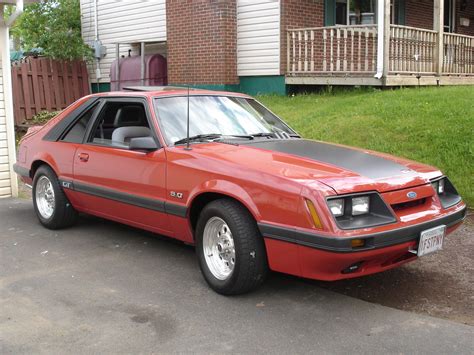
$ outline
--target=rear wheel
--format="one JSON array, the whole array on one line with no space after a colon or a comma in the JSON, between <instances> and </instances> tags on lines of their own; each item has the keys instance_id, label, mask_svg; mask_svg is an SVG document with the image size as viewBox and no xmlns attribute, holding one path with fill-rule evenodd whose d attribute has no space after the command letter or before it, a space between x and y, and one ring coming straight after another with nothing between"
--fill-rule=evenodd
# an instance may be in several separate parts
<instances>
[{"instance_id":1,"label":"rear wheel","mask_svg":"<svg viewBox=\"0 0 474 355\"><path fill-rule=\"evenodd\" d=\"M77 218L77 213L68 200L59 184L57 177L52 169L46 165L42 165L38 169L35 174L33 182L33 202L36 214L41 224L50 229L58 229L68 227L74 224Z\"/></svg>"},{"instance_id":2,"label":"rear wheel","mask_svg":"<svg viewBox=\"0 0 474 355\"><path fill-rule=\"evenodd\" d=\"M207 204L200 215L196 231L196 249L201 270L205 279L212 289L221 294L228 295L242 294L255 289L262 284L265 279L268 270L266 253L264 243L254 219L246 209L236 201L228 199L220 199Z\"/></svg>"}]
</instances>

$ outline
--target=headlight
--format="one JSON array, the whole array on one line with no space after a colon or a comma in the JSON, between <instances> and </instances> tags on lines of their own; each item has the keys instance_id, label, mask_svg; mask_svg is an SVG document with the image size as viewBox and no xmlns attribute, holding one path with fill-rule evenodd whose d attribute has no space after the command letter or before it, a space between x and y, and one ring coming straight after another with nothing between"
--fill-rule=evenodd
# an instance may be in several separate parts
<instances>
[{"instance_id":1,"label":"headlight","mask_svg":"<svg viewBox=\"0 0 474 355\"><path fill-rule=\"evenodd\" d=\"M367 193L329 197L327 199L327 205L339 228L347 230L352 229L359 229L387 224L396 223L396 218L391 210L382 198L378 192L368 192Z\"/></svg>"},{"instance_id":2,"label":"headlight","mask_svg":"<svg viewBox=\"0 0 474 355\"><path fill-rule=\"evenodd\" d=\"M333 200L328 200L328 206L331 212L335 217L339 217L344 215L344 199L331 199Z\"/></svg>"},{"instance_id":3,"label":"headlight","mask_svg":"<svg viewBox=\"0 0 474 355\"><path fill-rule=\"evenodd\" d=\"M435 190L438 195L440 195L444 194L444 185L445 187L444 179L440 179L440 180L435 181L431 183L431 184Z\"/></svg>"},{"instance_id":4,"label":"headlight","mask_svg":"<svg viewBox=\"0 0 474 355\"><path fill-rule=\"evenodd\" d=\"M352 198L352 215L354 216L361 215L369 213L370 205L370 200L369 196L364 196L360 197L356 197Z\"/></svg>"},{"instance_id":5,"label":"headlight","mask_svg":"<svg viewBox=\"0 0 474 355\"><path fill-rule=\"evenodd\" d=\"M440 195L444 193L445 191L445 180L443 179L441 180L439 180L438 184L438 188L437 190Z\"/></svg>"},{"instance_id":6,"label":"headlight","mask_svg":"<svg viewBox=\"0 0 474 355\"><path fill-rule=\"evenodd\" d=\"M436 192L444 209L452 206L460 202L461 198L453 185L447 177L442 177L431 181L432 187Z\"/></svg>"},{"instance_id":7,"label":"headlight","mask_svg":"<svg viewBox=\"0 0 474 355\"><path fill-rule=\"evenodd\" d=\"M445 191L445 178L442 178L438 180L432 182L432 185L434 189L437 193L439 195L443 195Z\"/></svg>"}]
</instances>

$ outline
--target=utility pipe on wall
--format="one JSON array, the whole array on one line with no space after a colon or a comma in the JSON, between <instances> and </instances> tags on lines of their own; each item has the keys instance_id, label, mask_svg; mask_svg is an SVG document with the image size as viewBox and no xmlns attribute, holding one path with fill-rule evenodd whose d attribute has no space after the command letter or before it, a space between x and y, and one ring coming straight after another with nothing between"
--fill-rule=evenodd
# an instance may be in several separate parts
<instances>
[{"instance_id":1,"label":"utility pipe on wall","mask_svg":"<svg viewBox=\"0 0 474 355\"><path fill-rule=\"evenodd\" d=\"M145 71L146 73L145 64L145 44L146 43L142 42L140 44L141 66L141 85L144 86L145 84Z\"/></svg>"},{"instance_id":2,"label":"utility pipe on wall","mask_svg":"<svg viewBox=\"0 0 474 355\"><path fill-rule=\"evenodd\" d=\"M117 87L116 90L120 91L120 44L118 43L116 43L116 57L115 78L117 83Z\"/></svg>"},{"instance_id":3,"label":"utility pipe on wall","mask_svg":"<svg viewBox=\"0 0 474 355\"><path fill-rule=\"evenodd\" d=\"M99 46L99 39L98 18L98 1L94 0L94 17L95 37L94 48L97 52L97 46ZM98 86L101 78L100 59L100 57L96 56L96 78ZM99 87L98 90L99 92Z\"/></svg>"}]
</instances>

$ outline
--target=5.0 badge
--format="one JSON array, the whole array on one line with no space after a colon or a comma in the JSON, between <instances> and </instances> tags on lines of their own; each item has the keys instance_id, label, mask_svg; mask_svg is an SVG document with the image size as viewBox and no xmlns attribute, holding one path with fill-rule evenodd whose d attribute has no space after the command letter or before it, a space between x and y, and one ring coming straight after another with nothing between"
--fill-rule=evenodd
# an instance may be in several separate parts
<instances>
[{"instance_id":1,"label":"5.0 badge","mask_svg":"<svg viewBox=\"0 0 474 355\"><path fill-rule=\"evenodd\" d=\"M172 191L170 192L170 196L175 198L182 199L183 197L183 193Z\"/></svg>"}]
</instances>

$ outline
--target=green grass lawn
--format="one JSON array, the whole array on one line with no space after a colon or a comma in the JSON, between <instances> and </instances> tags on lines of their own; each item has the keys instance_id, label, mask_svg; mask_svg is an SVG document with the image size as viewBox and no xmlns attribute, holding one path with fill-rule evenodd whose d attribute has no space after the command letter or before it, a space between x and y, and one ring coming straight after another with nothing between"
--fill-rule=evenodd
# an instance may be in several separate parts
<instances>
[{"instance_id":1,"label":"green grass lawn","mask_svg":"<svg viewBox=\"0 0 474 355\"><path fill-rule=\"evenodd\" d=\"M436 166L449 176L469 206L474 206L474 87L429 87L379 91L374 89L366 90L341 91L333 93L298 95L291 97L261 96L257 98L287 122L304 137L360 147L392 154Z\"/></svg>"}]
</instances>

